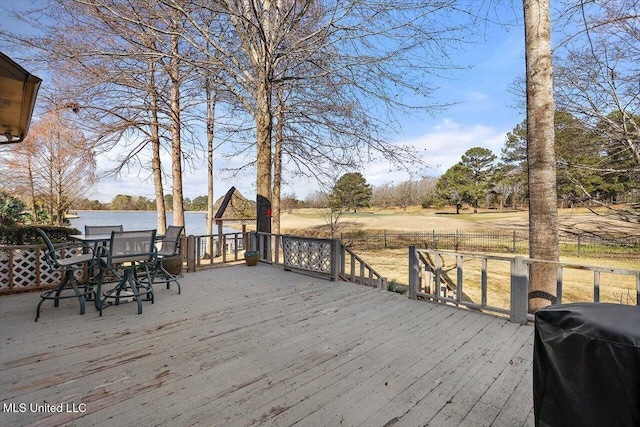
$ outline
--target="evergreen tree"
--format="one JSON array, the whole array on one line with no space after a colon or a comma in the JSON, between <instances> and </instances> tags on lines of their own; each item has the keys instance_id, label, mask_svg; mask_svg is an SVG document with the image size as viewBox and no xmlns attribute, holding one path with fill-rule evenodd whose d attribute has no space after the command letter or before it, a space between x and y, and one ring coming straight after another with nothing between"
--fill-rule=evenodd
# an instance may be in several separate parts
<instances>
[{"instance_id":1,"label":"evergreen tree","mask_svg":"<svg viewBox=\"0 0 640 427\"><path fill-rule=\"evenodd\" d=\"M474 213L478 213L478 206L479 200L485 196L490 186L492 177L494 170L494 163L496 156L488 149L480 147L473 147L465 152L460 163L467 168L471 173L471 178L472 184L469 190L469 194L472 200L474 209Z\"/></svg>"},{"instance_id":2,"label":"evergreen tree","mask_svg":"<svg viewBox=\"0 0 640 427\"><path fill-rule=\"evenodd\" d=\"M347 173L338 179L330 196L330 207L334 210L340 209L351 210L355 213L358 208L369 206L372 198L372 190L370 185L366 183L365 179L359 171L354 173Z\"/></svg>"},{"instance_id":3,"label":"evergreen tree","mask_svg":"<svg viewBox=\"0 0 640 427\"><path fill-rule=\"evenodd\" d=\"M473 182L471 178L471 170L459 162L450 168L441 176L436 185L435 193L437 202L441 205L448 204L456 207L456 214L459 214L464 203L470 203L473 199Z\"/></svg>"}]
</instances>

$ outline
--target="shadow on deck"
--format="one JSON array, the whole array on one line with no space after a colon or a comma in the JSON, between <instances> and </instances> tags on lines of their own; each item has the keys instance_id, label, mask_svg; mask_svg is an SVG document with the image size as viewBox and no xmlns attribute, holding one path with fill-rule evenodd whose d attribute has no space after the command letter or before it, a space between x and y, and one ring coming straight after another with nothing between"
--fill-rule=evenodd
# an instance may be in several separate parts
<instances>
[{"instance_id":1,"label":"shadow on deck","mask_svg":"<svg viewBox=\"0 0 640 427\"><path fill-rule=\"evenodd\" d=\"M158 286L155 304L145 303L142 315L137 315L134 303L105 309L102 319L93 309L80 317L76 301L63 301L58 309L45 302L39 323L34 322L38 293L0 297L0 399L3 405L0 421L2 425L184 425L248 426L253 425L364 426L533 425L532 373L533 327L469 310L411 300L398 294L343 282L333 282L289 272L268 265L226 267L186 274L182 280L182 294Z\"/></svg>"}]
</instances>

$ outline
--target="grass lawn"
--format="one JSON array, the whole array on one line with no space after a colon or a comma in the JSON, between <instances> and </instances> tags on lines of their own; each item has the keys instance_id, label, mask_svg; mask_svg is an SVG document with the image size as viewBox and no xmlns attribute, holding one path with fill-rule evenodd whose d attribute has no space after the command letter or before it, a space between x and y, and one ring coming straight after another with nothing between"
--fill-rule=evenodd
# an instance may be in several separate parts
<instances>
[{"instance_id":1,"label":"grass lawn","mask_svg":"<svg viewBox=\"0 0 640 427\"><path fill-rule=\"evenodd\" d=\"M504 211L481 209L478 214L473 214L471 209L464 210L457 216L454 209L434 210L414 206L408 208L406 212L401 209L369 209L342 215L338 222L338 232L345 232L375 230L418 231L442 230L485 231L509 230L524 231L528 230L528 211L524 210L517 211L509 210ZM559 230L576 233L594 234L604 237L616 237L628 235L640 236L640 210L630 214L622 214L613 210L600 209L593 212L586 209L559 209ZM281 217L282 233L302 233L306 231L318 235L328 234L329 226L324 215L325 210L305 208L293 210L289 213L283 213Z\"/></svg>"}]
</instances>

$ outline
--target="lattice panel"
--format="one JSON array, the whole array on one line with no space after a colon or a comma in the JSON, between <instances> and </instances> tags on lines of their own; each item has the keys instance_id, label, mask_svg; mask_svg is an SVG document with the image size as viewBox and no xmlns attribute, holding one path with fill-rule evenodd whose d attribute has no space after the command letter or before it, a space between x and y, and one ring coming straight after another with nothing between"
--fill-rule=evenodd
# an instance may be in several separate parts
<instances>
[{"instance_id":1,"label":"lattice panel","mask_svg":"<svg viewBox=\"0 0 640 427\"><path fill-rule=\"evenodd\" d=\"M46 262L45 256L45 252L36 248L12 248L8 249L3 249L0 253L0 289L5 290L13 289L17 290L26 289L30 287L35 287L51 285L58 283L61 279L62 275L60 271L52 270ZM82 278L82 270L79 274L78 278Z\"/></svg>"},{"instance_id":2,"label":"lattice panel","mask_svg":"<svg viewBox=\"0 0 640 427\"><path fill-rule=\"evenodd\" d=\"M283 244L284 258L286 267L301 269L326 274L331 274L331 242L283 238Z\"/></svg>"},{"instance_id":3,"label":"lattice panel","mask_svg":"<svg viewBox=\"0 0 640 427\"><path fill-rule=\"evenodd\" d=\"M2 249L0 252L0 289L8 289L10 285L9 283L10 277L9 256L9 250Z\"/></svg>"}]
</instances>

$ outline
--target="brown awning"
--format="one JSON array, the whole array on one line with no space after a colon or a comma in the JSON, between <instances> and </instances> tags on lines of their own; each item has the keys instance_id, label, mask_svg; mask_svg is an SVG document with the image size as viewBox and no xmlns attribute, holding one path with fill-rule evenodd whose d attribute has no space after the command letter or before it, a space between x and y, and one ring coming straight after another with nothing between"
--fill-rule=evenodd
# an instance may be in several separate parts
<instances>
[{"instance_id":1,"label":"brown awning","mask_svg":"<svg viewBox=\"0 0 640 427\"><path fill-rule=\"evenodd\" d=\"M42 80L28 72L0 51L0 144L16 143L23 141L27 134L36 100L38 90Z\"/></svg>"}]
</instances>

